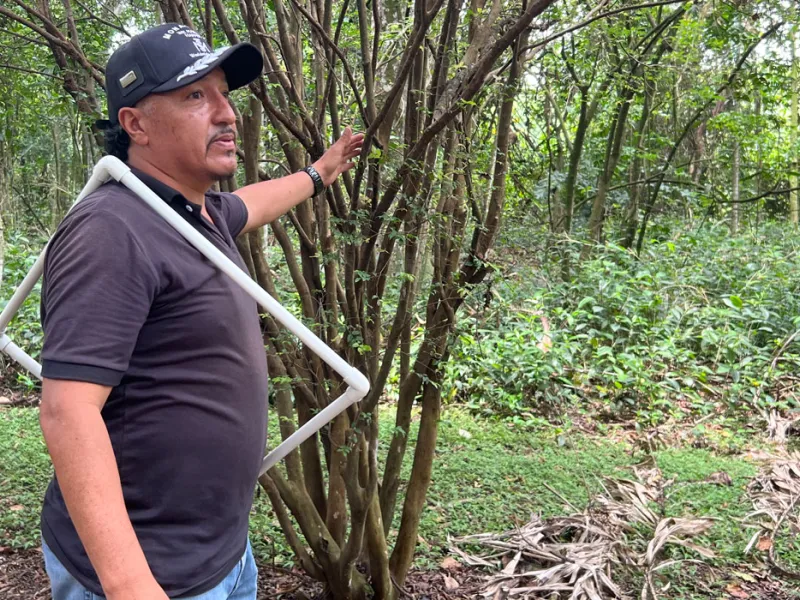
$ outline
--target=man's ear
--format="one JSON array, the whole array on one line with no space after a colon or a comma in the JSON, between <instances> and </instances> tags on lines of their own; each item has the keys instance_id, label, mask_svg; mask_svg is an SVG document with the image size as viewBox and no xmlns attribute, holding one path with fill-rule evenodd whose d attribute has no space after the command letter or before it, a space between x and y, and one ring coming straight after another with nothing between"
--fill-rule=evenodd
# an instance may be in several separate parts
<instances>
[{"instance_id":1,"label":"man's ear","mask_svg":"<svg viewBox=\"0 0 800 600\"><path fill-rule=\"evenodd\" d=\"M141 109L126 107L119 110L118 115L118 119L121 126L128 134L132 142L142 146L147 145L149 138L147 132L147 126L144 112Z\"/></svg>"}]
</instances>

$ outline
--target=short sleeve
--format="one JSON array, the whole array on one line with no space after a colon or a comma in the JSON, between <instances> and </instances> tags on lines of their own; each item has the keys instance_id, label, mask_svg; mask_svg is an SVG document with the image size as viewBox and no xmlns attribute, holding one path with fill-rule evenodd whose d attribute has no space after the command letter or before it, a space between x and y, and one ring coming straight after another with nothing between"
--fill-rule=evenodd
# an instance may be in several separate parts
<instances>
[{"instance_id":1,"label":"short sleeve","mask_svg":"<svg viewBox=\"0 0 800 600\"><path fill-rule=\"evenodd\" d=\"M241 233L247 223L248 215L248 211L244 202L238 195L231 193L220 194L220 209L229 231L231 235L234 239Z\"/></svg>"},{"instance_id":2,"label":"short sleeve","mask_svg":"<svg viewBox=\"0 0 800 600\"><path fill-rule=\"evenodd\" d=\"M146 319L157 293L158 277L152 263L145 254L140 243L123 219L99 207L76 207L72 214L67 216L49 245L45 260L41 307L44 337L42 353L42 376L48 378L77 380L113 386L119 383L128 367L140 330Z\"/></svg>"}]
</instances>

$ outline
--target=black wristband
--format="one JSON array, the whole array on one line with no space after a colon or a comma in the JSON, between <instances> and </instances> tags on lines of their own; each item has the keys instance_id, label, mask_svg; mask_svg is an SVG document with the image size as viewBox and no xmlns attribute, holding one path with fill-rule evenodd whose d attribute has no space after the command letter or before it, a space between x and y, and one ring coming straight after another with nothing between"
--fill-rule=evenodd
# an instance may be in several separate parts
<instances>
[{"instance_id":1,"label":"black wristband","mask_svg":"<svg viewBox=\"0 0 800 600\"><path fill-rule=\"evenodd\" d=\"M307 173L311 178L313 182L314 186L314 196L319 195L325 188L322 178L316 169L312 166L308 166L302 170Z\"/></svg>"}]
</instances>

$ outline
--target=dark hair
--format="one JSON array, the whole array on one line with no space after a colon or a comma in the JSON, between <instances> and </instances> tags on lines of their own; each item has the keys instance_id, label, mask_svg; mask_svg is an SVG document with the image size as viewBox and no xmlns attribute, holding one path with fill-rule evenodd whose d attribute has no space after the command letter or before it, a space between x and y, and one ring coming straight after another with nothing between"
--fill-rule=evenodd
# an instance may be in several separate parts
<instances>
[{"instance_id":1,"label":"dark hair","mask_svg":"<svg viewBox=\"0 0 800 600\"><path fill-rule=\"evenodd\" d=\"M105 129L104 134L104 140L105 150L108 155L114 156L125 162L128 158L128 152L130 144L130 138L126 131L122 128L120 124L114 124Z\"/></svg>"}]
</instances>

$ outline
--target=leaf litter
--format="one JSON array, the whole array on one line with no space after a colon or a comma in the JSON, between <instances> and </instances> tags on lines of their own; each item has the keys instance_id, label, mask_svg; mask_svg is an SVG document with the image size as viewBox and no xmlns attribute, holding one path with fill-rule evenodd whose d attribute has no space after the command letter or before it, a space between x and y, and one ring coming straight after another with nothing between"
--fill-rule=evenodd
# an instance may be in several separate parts
<instances>
[{"instance_id":1,"label":"leaf litter","mask_svg":"<svg viewBox=\"0 0 800 600\"><path fill-rule=\"evenodd\" d=\"M480 597L496 600L508 598L533 599L537 598L583 600L632 599L622 581L629 581L631 572L642 574L644 582L639 597L643 600L654 600L668 588L658 588L656 575L660 570L686 562L704 564L702 559L715 557L713 551L692 541L709 530L715 521L710 518L677 518L663 516L664 491L673 484L673 480L664 480L659 470L652 462L635 469L636 477L631 479L605 477L600 480L602 491L592 498L585 509L569 515L546 518L536 514L523 526L498 534L485 533L449 539L451 551L467 565L490 569ZM670 546L679 546L689 549L698 559L672 559L665 550Z\"/></svg>"},{"instance_id":2,"label":"leaf litter","mask_svg":"<svg viewBox=\"0 0 800 600\"><path fill-rule=\"evenodd\" d=\"M755 519L752 524L756 529L745 549L746 554L754 550L767 552L767 561L772 569L784 579L800 580L800 573L782 564L777 554L775 540L786 527L791 536L796 536L800 529L800 476L800 452L785 452L783 457L776 459L765 466L759 475L751 481L747 488L754 510L746 516L746 520Z\"/></svg>"},{"instance_id":3,"label":"leaf litter","mask_svg":"<svg viewBox=\"0 0 800 600\"><path fill-rule=\"evenodd\" d=\"M630 574L638 574L644 583L635 595L642 600L656 600L668 590L669 584L659 589L656 576L659 571L687 562L713 569L703 560L714 558L714 552L694 541L713 526L713 518L677 518L665 516L663 509L665 492L675 481L665 480L650 456L650 461L634 468L635 478L601 478L601 492L592 497L584 510L580 511L555 490L547 487L573 511L571 515L546 518L536 514L523 526L498 534L478 534L449 539L451 551L467 565L489 569L480 596L494 600L515 599L626 600L634 598L624 584L631 581ZM767 454L751 458L763 463L762 470L745 488L754 508L743 523L757 529L744 549L745 554L765 552L768 565L780 579L800 581L800 573L781 563L776 548L776 540L781 533L796 536L800 531L800 452L784 450L778 454ZM749 597L748 584L731 583L725 588L730 597ZM668 546L682 546L698 558L669 558ZM732 482L727 473L714 473L705 482L730 486ZM752 576L738 572L731 573L744 582L755 582Z\"/></svg>"}]
</instances>

